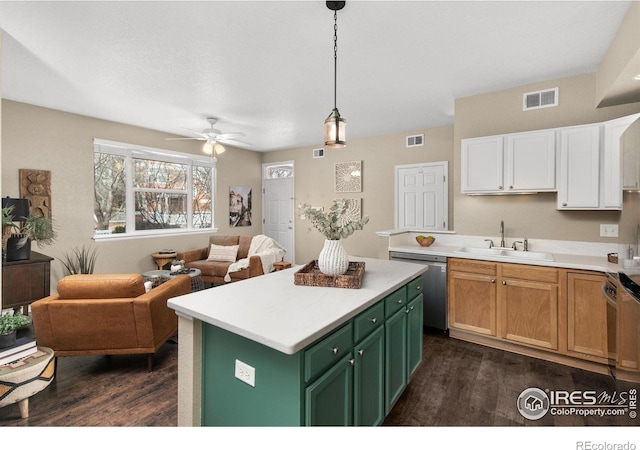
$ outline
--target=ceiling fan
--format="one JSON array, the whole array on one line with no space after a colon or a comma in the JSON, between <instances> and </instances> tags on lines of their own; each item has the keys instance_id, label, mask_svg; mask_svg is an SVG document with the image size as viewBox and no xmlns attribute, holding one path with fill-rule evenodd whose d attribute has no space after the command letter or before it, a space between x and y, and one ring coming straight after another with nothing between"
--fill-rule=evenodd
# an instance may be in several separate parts
<instances>
[{"instance_id":1,"label":"ceiling fan","mask_svg":"<svg viewBox=\"0 0 640 450\"><path fill-rule=\"evenodd\" d=\"M215 149L216 154L224 153L225 149L221 144L223 143L231 145L246 146L251 146L248 143L235 139L235 136L244 136L245 134L239 131L235 132L223 133L219 130L214 128L214 126L217 122L217 118L211 117L206 118L210 125L210 128L205 129L200 132L186 128L184 128L195 134L199 135L199 137L171 138L167 138L166 140L196 140L207 141L203 147L203 152L211 155Z\"/></svg>"}]
</instances>

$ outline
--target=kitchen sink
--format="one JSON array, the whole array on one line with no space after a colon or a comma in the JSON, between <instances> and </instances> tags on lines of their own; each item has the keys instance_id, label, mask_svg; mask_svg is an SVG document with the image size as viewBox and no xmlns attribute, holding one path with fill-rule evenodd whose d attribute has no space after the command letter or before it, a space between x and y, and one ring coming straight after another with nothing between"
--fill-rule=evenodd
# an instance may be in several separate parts
<instances>
[{"instance_id":1,"label":"kitchen sink","mask_svg":"<svg viewBox=\"0 0 640 450\"><path fill-rule=\"evenodd\" d=\"M463 253L467 253L479 255L502 256L502 250L492 248L464 247L457 250L455 252Z\"/></svg>"},{"instance_id":2,"label":"kitchen sink","mask_svg":"<svg viewBox=\"0 0 640 450\"><path fill-rule=\"evenodd\" d=\"M501 257L519 259L545 261L554 261L554 258L552 254L547 252L537 252L517 250L492 248L474 247L464 247L455 251L458 253L464 253L468 254Z\"/></svg>"}]
</instances>

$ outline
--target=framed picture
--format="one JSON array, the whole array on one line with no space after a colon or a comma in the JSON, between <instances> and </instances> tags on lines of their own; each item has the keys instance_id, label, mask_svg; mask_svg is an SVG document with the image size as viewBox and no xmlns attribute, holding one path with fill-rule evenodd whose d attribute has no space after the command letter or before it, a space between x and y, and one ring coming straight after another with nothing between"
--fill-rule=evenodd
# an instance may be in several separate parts
<instances>
[{"instance_id":1,"label":"framed picture","mask_svg":"<svg viewBox=\"0 0 640 450\"><path fill-rule=\"evenodd\" d=\"M362 161L351 161L349 162L341 162L335 164L335 192L362 192Z\"/></svg>"},{"instance_id":2,"label":"framed picture","mask_svg":"<svg viewBox=\"0 0 640 450\"><path fill-rule=\"evenodd\" d=\"M247 226L251 226L251 222L252 218L251 215L252 195L250 187L234 186L230 186L229 209L229 225L232 227Z\"/></svg>"},{"instance_id":3,"label":"framed picture","mask_svg":"<svg viewBox=\"0 0 640 450\"><path fill-rule=\"evenodd\" d=\"M347 206L346 213L340 219L340 225L342 226L350 222L356 221L362 218L361 199L359 198L343 198ZM335 200L340 200L339 198Z\"/></svg>"}]
</instances>

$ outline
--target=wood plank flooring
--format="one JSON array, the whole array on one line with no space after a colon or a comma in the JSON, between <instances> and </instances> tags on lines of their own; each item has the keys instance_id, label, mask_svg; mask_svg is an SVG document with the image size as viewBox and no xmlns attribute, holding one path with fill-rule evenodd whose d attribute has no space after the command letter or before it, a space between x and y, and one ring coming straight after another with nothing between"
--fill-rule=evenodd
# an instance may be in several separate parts
<instances>
[{"instance_id":1,"label":"wood plank flooring","mask_svg":"<svg viewBox=\"0 0 640 450\"><path fill-rule=\"evenodd\" d=\"M516 409L516 400L523 389L530 387L555 390L591 390L617 392L639 386L615 381L613 378L449 338L440 334L427 332L424 336L423 347L424 359L409 386L385 421L385 426L582 426L638 426L640 420L621 417L546 416L539 421L525 420ZM177 423L177 344L168 342L156 354L153 372L147 372L145 355L73 357L58 358L57 376L50 386L30 399L30 417L21 420L18 405L9 405L0 409L0 426L22 427L71 426L174 427Z\"/></svg>"}]
</instances>

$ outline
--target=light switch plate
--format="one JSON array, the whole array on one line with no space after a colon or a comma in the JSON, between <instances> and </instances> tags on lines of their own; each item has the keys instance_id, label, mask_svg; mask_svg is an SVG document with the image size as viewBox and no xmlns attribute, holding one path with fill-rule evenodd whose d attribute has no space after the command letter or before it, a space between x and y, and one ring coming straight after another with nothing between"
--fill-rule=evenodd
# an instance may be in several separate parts
<instances>
[{"instance_id":1,"label":"light switch plate","mask_svg":"<svg viewBox=\"0 0 640 450\"><path fill-rule=\"evenodd\" d=\"M235 362L235 376L236 378L253 387L255 387L255 368L241 361L236 359Z\"/></svg>"},{"instance_id":2,"label":"light switch plate","mask_svg":"<svg viewBox=\"0 0 640 450\"><path fill-rule=\"evenodd\" d=\"M603 237L618 237L618 225L616 224L601 224L600 227L600 236Z\"/></svg>"}]
</instances>

